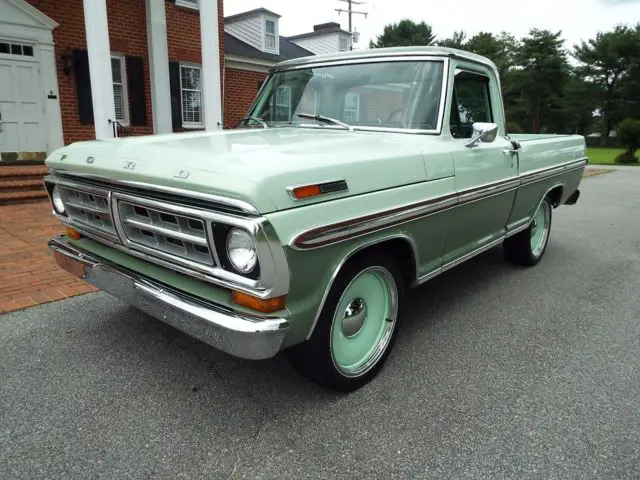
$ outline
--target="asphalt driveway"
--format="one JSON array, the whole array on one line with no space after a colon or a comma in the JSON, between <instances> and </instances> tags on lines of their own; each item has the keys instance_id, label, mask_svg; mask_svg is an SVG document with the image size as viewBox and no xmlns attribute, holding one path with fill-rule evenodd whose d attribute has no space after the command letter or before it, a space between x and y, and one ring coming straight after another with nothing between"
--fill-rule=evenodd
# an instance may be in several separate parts
<instances>
[{"instance_id":1,"label":"asphalt driveway","mask_svg":"<svg viewBox=\"0 0 640 480\"><path fill-rule=\"evenodd\" d=\"M544 260L532 270L506 265L498 248L424 285L411 296L411 309L386 368L372 384L348 396L331 395L297 377L283 356L266 362L246 362L221 354L99 292L0 316L0 479L250 478L563 478L638 479L640 470L640 169L603 174L584 181L579 204L555 211L550 244Z\"/></svg>"}]
</instances>

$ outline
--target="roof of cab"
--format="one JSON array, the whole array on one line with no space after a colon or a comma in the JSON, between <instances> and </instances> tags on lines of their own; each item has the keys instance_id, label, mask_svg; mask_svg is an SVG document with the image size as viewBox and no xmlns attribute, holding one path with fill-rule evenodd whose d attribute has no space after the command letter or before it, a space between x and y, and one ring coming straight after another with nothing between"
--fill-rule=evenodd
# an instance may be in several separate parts
<instances>
[{"instance_id":1,"label":"roof of cab","mask_svg":"<svg viewBox=\"0 0 640 480\"><path fill-rule=\"evenodd\" d=\"M309 64L324 63L330 63L336 61L344 61L371 58L377 58L391 56L440 56L460 58L484 65L497 72L496 65L486 57L458 49L441 47L423 46L409 46L405 47L393 47L353 50L335 53L307 56L280 62L272 67L272 71L282 70Z\"/></svg>"}]
</instances>

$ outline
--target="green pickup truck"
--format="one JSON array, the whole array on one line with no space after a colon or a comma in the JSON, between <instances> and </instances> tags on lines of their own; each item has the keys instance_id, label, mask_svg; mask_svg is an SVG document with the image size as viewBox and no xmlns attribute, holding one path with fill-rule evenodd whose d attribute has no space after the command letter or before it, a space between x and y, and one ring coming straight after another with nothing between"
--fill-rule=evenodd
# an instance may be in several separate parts
<instances>
[{"instance_id":1,"label":"green pickup truck","mask_svg":"<svg viewBox=\"0 0 640 480\"><path fill-rule=\"evenodd\" d=\"M361 50L309 57L279 63L271 71L238 129L213 132L194 132L75 143L53 152L45 162L51 170L45 181L55 216L66 226L66 233L48 242L59 265L85 281L222 351L247 359L266 359L286 350L296 370L313 382L345 392L363 386L378 373L392 349L405 306L405 291L501 243L507 260L527 267L537 264L545 252L550 233L553 208L576 202L586 161L584 137L576 135L507 135L498 72L489 59L455 49L424 47Z\"/></svg>"}]
</instances>

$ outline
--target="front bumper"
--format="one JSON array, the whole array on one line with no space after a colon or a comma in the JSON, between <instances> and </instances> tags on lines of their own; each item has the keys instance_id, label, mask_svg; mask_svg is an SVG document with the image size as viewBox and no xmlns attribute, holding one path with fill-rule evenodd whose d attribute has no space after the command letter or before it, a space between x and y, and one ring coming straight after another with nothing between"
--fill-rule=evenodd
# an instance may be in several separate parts
<instances>
[{"instance_id":1,"label":"front bumper","mask_svg":"<svg viewBox=\"0 0 640 480\"><path fill-rule=\"evenodd\" d=\"M289 322L284 318L262 317L237 312L229 308L203 300L165 286L69 244L57 237L47 242L57 263L68 272L123 301L213 347L235 356L252 360L271 358L280 350L289 328Z\"/></svg>"}]
</instances>

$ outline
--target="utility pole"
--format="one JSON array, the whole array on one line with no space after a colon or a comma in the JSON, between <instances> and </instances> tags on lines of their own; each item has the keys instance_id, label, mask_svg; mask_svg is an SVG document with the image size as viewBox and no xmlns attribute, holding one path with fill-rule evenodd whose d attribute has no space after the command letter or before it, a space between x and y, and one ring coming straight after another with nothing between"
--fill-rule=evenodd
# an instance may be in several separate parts
<instances>
[{"instance_id":1,"label":"utility pole","mask_svg":"<svg viewBox=\"0 0 640 480\"><path fill-rule=\"evenodd\" d=\"M361 14L367 17L368 12L360 11L356 11L352 10L352 5L360 5L366 3L362 1L352 0L337 0L344 2L348 4L348 8L347 10L339 8L336 9L337 12L344 12L348 14L348 29L350 36L351 41L350 42L350 50L353 50L353 42L352 19L352 14Z\"/></svg>"}]
</instances>

